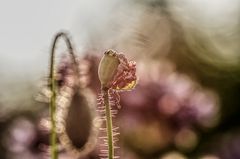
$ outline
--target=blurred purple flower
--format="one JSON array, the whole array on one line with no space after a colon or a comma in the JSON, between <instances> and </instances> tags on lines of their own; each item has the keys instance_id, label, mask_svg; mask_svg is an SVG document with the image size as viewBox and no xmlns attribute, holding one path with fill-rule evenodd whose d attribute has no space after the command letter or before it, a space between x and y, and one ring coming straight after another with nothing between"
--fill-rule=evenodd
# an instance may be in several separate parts
<instances>
[{"instance_id":1,"label":"blurred purple flower","mask_svg":"<svg viewBox=\"0 0 240 159\"><path fill-rule=\"evenodd\" d=\"M171 140L171 142L167 142L163 146L158 143L159 150L166 148L172 144L173 144L178 148L182 148L182 150L190 151L197 145L198 137L194 127L198 126L202 128L207 128L212 127L216 124L219 117L219 103L217 95L212 90L206 89L201 86L187 75L177 72L172 64L166 60L162 63L158 62L148 62L148 65L144 65L144 61L139 62L140 66L138 74L139 78L139 85L131 92L124 93L122 96L121 101L124 106L120 116L128 121L135 121L134 118L139 121L134 123L128 128L126 123L122 125L122 129L125 129L123 135L129 136L134 128L136 134L129 138L135 138L136 135L141 135L142 129L139 128L146 122L150 125L154 122L157 122L163 126L157 130L159 134L165 134L164 138L156 138L153 142L149 142L150 136L147 138L142 138L142 143L153 143L157 140ZM179 140L179 136L183 137L183 140ZM147 129L146 125L144 129Z\"/></svg>"},{"instance_id":2,"label":"blurred purple flower","mask_svg":"<svg viewBox=\"0 0 240 159\"><path fill-rule=\"evenodd\" d=\"M7 151L7 158L16 159L27 159L25 158L32 159L42 159L43 155L36 145L38 138L37 130L33 122L26 118L22 117L16 117L11 124L4 135L4 145Z\"/></svg>"},{"instance_id":3,"label":"blurred purple flower","mask_svg":"<svg viewBox=\"0 0 240 159\"><path fill-rule=\"evenodd\" d=\"M123 105L129 106L129 109L133 109L134 107L150 111L150 112L154 111L153 115L154 114L158 116L155 111L157 110L159 112L159 116L171 119L174 122L178 125L188 125L197 124L201 126L211 126L212 122L217 118L218 112L218 100L217 96L213 91L207 90L203 88L186 75L178 73L174 70L169 71L167 75L166 72L163 76L159 73L156 73L156 70L146 66L146 68L141 70L140 77L139 84L134 91L124 94L122 99ZM160 66L159 72L161 72L161 67L165 66ZM150 78L155 79L150 81ZM157 67L158 65L154 66Z\"/></svg>"}]
</instances>

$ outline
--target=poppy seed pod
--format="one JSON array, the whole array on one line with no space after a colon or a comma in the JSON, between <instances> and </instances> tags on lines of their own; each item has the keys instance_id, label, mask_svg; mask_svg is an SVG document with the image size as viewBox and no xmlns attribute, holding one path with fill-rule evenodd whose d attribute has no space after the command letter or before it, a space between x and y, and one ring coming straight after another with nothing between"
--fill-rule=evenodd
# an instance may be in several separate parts
<instances>
[{"instance_id":1,"label":"poppy seed pod","mask_svg":"<svg viewBox=\"0 0 240 159\"><path fill-rule=\"evenodd\" d=\"M100 62L98 70L98 74L101 84L103 88L105 87L109 88L109 84L113 79L115 74L116 74L118 66L120 63L119 58L118 60L117 54L116 52L112 50L109 50L105 52L103 57Z\"/></svg>"}]
</instances>

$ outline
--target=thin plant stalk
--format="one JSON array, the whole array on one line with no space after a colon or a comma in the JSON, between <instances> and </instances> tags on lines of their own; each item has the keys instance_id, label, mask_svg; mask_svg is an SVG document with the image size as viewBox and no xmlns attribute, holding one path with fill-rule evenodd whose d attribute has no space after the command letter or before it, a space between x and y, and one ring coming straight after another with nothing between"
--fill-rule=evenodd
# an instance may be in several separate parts
<instances>
[{"instance_id":1,"label":"thin plant stalk","mask_svg":"<svg viewBox=\"0 0 240 159\"><path fill-rule=\"evenodd\" d=\"M133 61L128 61L124 55L116 52L112 50L107 50L101 60L99 65L98 72L99 79L101 83L101 93L98 100L100 105L99 112L104 112L103 121L105 121L106 128L103 128L104 134L107 133L107 136L104 136L104 146L108 146L108 150L102 149L101 153L102 153L100 157L106 159L106 158L110 159L119 158L119 156L114 156L115 154L114 150L120 147L115 147L114 143L119 140L115 137L120 134L117 131L118 127L113 127L112 117L114 117L117 111L110 107L115 105L120 108L119 102L120 98L118 94L118 91L130 90L134 88L136 84L137 79L136 74L136 63Z\"/></svg>"},{"instance_id":2,"label":"thin plant stalk","mask_svg":"<svg viewBox=\"0 0 240 159\"><path fill-rule=\"evenodd\" d=\"M103 95L105 108L106 116L106 122L107 130L108 146L108 159L113 159L114 157L114 153L113 136L113 130L112 121L111 108L109 102L109 89L104 89L104 88L102 89Z\"/></svg>"},{"instance_id":3,"label":"thin plant stalk","mask_svg":"<svg viewBox=\"0 0 240 159\"><path fill-rule=\"evenodd\" d=\"M56 140L57 142L56 125L56 103L57 91L57 87L55 75L55 53L56 45L59 39L62 37L66 43L68 50L74 65L74 68L78 76L79 71L78 70L78 64L76 60L71 42L67 34L63 32L59 32L54 38L51 50L50 63L50 71L49 76L50 82L50 87L52 94L50 101L50 108L51 126L51 134L50 138L51 150L51 159L58 159L57 148Z\"/></svg>"}]
</instances>

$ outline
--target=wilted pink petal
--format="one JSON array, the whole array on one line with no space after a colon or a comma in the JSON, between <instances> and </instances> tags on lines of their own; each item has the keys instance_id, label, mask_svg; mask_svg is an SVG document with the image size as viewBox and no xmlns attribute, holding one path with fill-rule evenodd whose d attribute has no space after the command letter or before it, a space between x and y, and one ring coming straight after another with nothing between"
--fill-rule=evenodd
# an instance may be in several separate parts
<instances>
[{"instance_id":1,"label":"wilted pink petal","mask_svg":"<svg viewBox=\"0 0 240 159\"><path fill-rule=\"evenodd\" d=\"M129 86L131 83L137 80L136 73L136 63L133 61L128 61L124 55L122 54L117 54L118 60L119 58L120 63L118 67L117 72L112 82L112 89L121 90L127 89L131 89L135 86Z\"/></svg>"}]
</instances>

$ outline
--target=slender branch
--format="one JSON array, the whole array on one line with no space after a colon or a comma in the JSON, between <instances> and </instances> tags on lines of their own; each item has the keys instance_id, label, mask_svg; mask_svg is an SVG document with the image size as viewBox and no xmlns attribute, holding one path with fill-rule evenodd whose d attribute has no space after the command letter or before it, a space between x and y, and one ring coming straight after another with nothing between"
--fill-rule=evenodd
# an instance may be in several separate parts
<instances>
[{"instance_id":1,"label":"slender branch","mask_svg":"<svg viewBox=\"0 0 240 159\"><path fill-rule=\"evenodd\" d=\"M73 61L75 72L76 70L77 76L79 73L78 68L78 64L76 60L71 42L67 34L63 32L58 32L60 33L56 34L55 38L54 38L51 50L50 65L50 71L49 76L50 82L50 86L52 94L50 102L50 107L51 125L52 123L51 132L50 142L51 144L51 159L56 159L58 158L57 151L57 147L56 142L57 138L56 133L56 88L57 88L55 76L54 77L55 70L54 72L55 64L55 53L56 45L59 39L62 37L66 43L68 50L69 54L70 53L72 61Z\"/></svg>"},{"instance_id":2,"label":"slender branch","mask_svg":"<svg viewBox=\"0 0 240 159\"><path fill-rule=\"evenodd\" d=\"M106 123L107 129L108 145L108 159L113 159L114 157L114 152L113 137L112 122L111 109L109 103L109 89L102 88L103 95L105 108L106 116Z\"/></svg>"}]
</instances>

